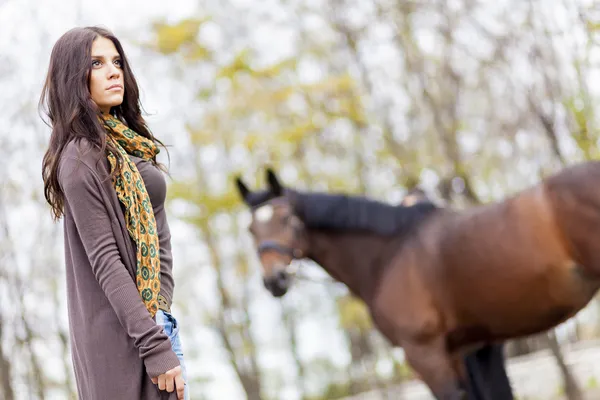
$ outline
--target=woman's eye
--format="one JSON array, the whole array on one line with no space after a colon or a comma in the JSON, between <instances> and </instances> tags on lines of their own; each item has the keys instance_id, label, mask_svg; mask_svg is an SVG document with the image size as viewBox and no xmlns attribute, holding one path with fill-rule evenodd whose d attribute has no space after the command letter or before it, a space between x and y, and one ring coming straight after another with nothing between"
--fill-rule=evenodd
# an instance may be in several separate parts
<instances>
[{"instance_id":1,"label":"woman's eye","mask_svg":"<svg viewBox=\"0 0 600 400\"><path fill-rule=\"evenodd\" d=\"M98 60L93 60L92 62L92 66L95 67L101 65L100 61Z\"/></svg>"},{"instance_id":2,"label":"woman's eye","mask_svg":"<svg viewBox=\"0 0 600 400\"><path fill-rule=\"evenodd\" d=\"M118 67L121 68L122 66L122 64L121 60L115 60L114 64Z\"/></svg>"}]
</instances>

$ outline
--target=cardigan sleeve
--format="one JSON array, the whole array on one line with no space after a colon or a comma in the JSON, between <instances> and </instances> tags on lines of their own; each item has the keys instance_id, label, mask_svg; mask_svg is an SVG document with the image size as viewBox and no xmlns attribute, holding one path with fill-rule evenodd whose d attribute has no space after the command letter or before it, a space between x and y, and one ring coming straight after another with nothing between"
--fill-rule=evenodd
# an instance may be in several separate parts
<instances>
[{"instance_id":1,"label":"cardigan sleeve","mask_svg":"<svg viewBox=\"0 0 600 400\"><path fill-rule=\"evenodd\" d=\"M119 252L115 236L115 227L107 208L106 199L98 173L81 160L74 158L66 158L62 160L59 176L59 183L64 193L66 206L65 214L69 213L75 224L79 237L89 261L93 273L122 325L134 342L150 376L155 377L179 365L179 361L171 346L169 338L151 316L143 303L134 281L124 265Z\"/></svg>"}]
</instances>

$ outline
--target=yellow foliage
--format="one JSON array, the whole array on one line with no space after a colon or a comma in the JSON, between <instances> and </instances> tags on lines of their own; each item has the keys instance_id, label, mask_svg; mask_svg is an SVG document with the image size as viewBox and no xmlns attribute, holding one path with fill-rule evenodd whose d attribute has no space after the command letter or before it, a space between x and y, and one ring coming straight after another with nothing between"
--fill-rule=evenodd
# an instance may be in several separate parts
<instances>
[{"instance_id":1,"label":"yellow foliage","mask_svg":"<svg viewBox=\"0 0 600 400\"><path fill-rule=\"evenodd\" d=\"M332 192L345 192L351 194L358 194L355 180L350 179L346 176L332 176L327 179L328 185L328 190Z\"/></svg>"},{"instance_id":2,"label":"yellow foliage","mask_svg":"<svg viewBox=\"0 0 600 400\"><path fill-rule=\"evenodd\" d=\"M594 159L599 155L599 150L594 140L590 136L588 124L591 119L588 108L585 105L584 99L580 96L576 96L567 100L565 104L566 108L570 111L573 117L576 127L574 132L572 132L572 136L580 150L582 151L585 159L588 160Z\"/></svg>"},{"instance_id":3,"label":"yellow foliage","mask_svg":"<svg viewBox=\"0 0 600 400\"><path fill-rule=\"evenodd\" d=\"M362 125L366 125L367 121L364 111L360 103L359 98L352 96L347 96L339 99L339 105L340 113L357 124Z\"/></svg>"},{"instance_id":4,"label":"yellow foliage","mask_svg":"<svg viewBox=\"0 0 600 400\"><path fill-rule=\"evenodd\" d=\"M238 276L242 277L246 277L249 275L250 271L248 260L248 256L252 256L252 254L247 254L245 258L243 260L239 258L235 268L236 274Z\"/></svg>"},{"instance_id":5,"label":"yellow foliage","mask_svg":"<svg viewBox=\"0 0 600 400\"><path fill-rule=\"evenodd\" d=\"M186 129L189 133L192 144L199 147L213 143L214 139L213 135L210 131L203 129L195 129L190 125L186 124Z\"/></svg>"},{"instance_id":6,"label":"yellow foliage","mask_svg":"<svg viewBox=\"0 0 600 400\"><path fill-rule=\"evenodd\" d=\"M337 302L338 309L340 316L340 324L344 329L356 328L363 332L367 331L372 329L372 321L368 310L363 301L352 296L345 296L338 299Z\"/></svg>"},{"instance_id":7,"label":"yellow foliage","mask_svg":"<svg viewBox=\"0 0 600 400\"><path fill-rule=\"evenodd\" d=\"M198 204L202 204L206 210L207 214L211 215L222 212L231 213L239 206L240 199L237 193L232 190L220 195L216 195L204 194L200 196Z\"/></svg>"},{"instance_id":8,"label":"yellow foliage","mask_svg":"<svg viewBox=\"0 0 600 400\"><path fill-rule=\"evenodd\" d=\"M205 47L196 42L190 44L189 51L185 55L185 59L190 62L210 59L212 53Z\"/></svg>"},{"instance_id":9,"label":"yellow foliage","mask_svg":"<svg viewBox=\"0 0 600 400\"><path fill-rule=\"evenodd\" d=\"M253 152L258 146L260 142L264 140L264 135L260 133L250 133L245 136L243 144L247 148L249 152Z\"/></svg>"},{"instance_id":10,"label":"yellow foliage","mask_svg":"<svg viewBox=\"0 0 600 400\"><path fill-rule=\"evenodd\" d=\"M600 31L600 22L587 21L586 24L588 31L594 33Z\"/></svg>"},{"instance_id":11,"label":"yellow foliage","mask_svg":"<svg viewBox=\"0 0 600 400\"><path fill-rule=\"evenodd\" d=\"M250 66L248 61L249 57L249 50L245 49L238 53L231 63L221 68L217 74L217 78L226 78L233 79L237 72L243 71L251 73L253 72Z\"/></svg>"},{"instance_id":12,"label":"yellow foliage","mask_svg":"<svg viewBox=\"0 0 600 400\"><path fill-rule=\"evenodd\" d=\"M305 121L295 125L293 125L286 129L281 131L277 135L277 139L282 142L293 144L299 144L304 138L312 133L316 132L318 128L312 121Z\"/></svg>"},{"instance_id":13,"label":"yellow foliage","mask_svg":"<svg viewBox=\"0 0 600 400\"><path fill-rule=\"evenodd\" d=\"M177 198L183 200L199 207L203 210L203 214L211 216L218 213L223 212L229 213L234 211L239 205L239 196L233 189L223 194L210 194L201 188L194 182L174 182L169 189L172 198Z\"/></svg>"},{"instance_id":14,"label":"yellow foliage","mask_svg":"<svg viewBox=\"0 0 600 400\"><path fill-rule=\"evenodd\" d=\"M293 87L284 87L284 88L271 92L271 93L269 97L271 97L271 102L274 104L279 104L289 99L289 97L293 94L297 92L297 89Z\"/></svg>"},{"instance_id":15,"label":"yellow foliage","mask_svg":"<svg viewBox=\"0 0 600 400\"><path fill-rule=\"evenodd\" d=\"M297 58L290 58L262 69L258 69L254 71L256 77L260 78L264 78L273 79L279 77L284 71L289 70L294 70L297 65Z\"/></svg>"},{"instance_id":16,"label":"yellow foliage","mask_svg":"<svg viewBox=\"0 0 600 400\"><path fill-rule=\"evenodd\" d=\"M355 84L354 80L349 74L344 74L339 76L331 77L325 79L315 83L302 85L301 87L305 92L314 93L327 93L331 94L344 92L347 91L353 92L355 88Z\"/></svg>"},{"instance_id":17,"label":"yellow foliage","mask_svg":"<svg viewBox=\"0 0 600 400\"><path fill-rule=\"evenodd\" d=\"M194 44L199 47L199 46L196 42L196 38L200 27L204 20L200 19L185 19L173 25L162 23L157 23L153 26L156 33L155 45L158 50L164 54L172 54L178 52L183 45L190 44Z\"/></svg>"}]
</instances>

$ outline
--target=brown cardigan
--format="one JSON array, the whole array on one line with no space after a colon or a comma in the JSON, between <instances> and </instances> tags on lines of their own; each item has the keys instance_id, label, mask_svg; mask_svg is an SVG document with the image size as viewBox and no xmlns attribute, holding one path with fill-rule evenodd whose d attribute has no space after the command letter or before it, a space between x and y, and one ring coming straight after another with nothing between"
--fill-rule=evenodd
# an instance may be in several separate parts
<instances>
[{"instance_id":1,"label":"brown cardigan","mask_svg":"<svg viewBox=\"0 0 600 400\"><path fill-rule=\"evenodd\" d=\"M68 310L72 356L80 400L176 399L175 392L160 391L150 379L180 364L168 337L146 310L135 284L135 245L127 232L122 209L110 179L107 159L99 150L94 148L85 139L67 145L59 163L59 183L65 195L64 233ZM163 174L149 162L133 157L148 190L155 214L159 237L161 270L161 293L171 302L173 287L170 233L164 207L166 185Z\"/></svg>"}]
</instances>

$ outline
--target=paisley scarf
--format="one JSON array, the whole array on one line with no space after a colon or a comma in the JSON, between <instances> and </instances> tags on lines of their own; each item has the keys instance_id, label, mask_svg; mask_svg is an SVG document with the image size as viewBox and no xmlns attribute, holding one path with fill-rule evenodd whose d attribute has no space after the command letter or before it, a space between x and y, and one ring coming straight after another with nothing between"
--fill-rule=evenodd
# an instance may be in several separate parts
<instances>
[{"instance_id":1,"label":"paisley scarf","mask_svg":"<svg viewBox=\"0 0 600 400\"><path fill-rule=\"evenodd\" d=\"M112 116L103 114L102 118L107 131L107 140L115 146L124 160L120 173L113 178L113 185L120 201L125 207L125 220L128 232L136 245L136 286L144 303L153 318L158 309L158 296L160 289L160 274L159 241L154 213L144 182L134 162L129 159L128 154L147 160L152 159L160 150L153 141L140 135L127 127L124 123ZM115 170L117 163L116 157L111 153L107 155L111 170L111 174Z\"/></svg>"}]
</instances>

